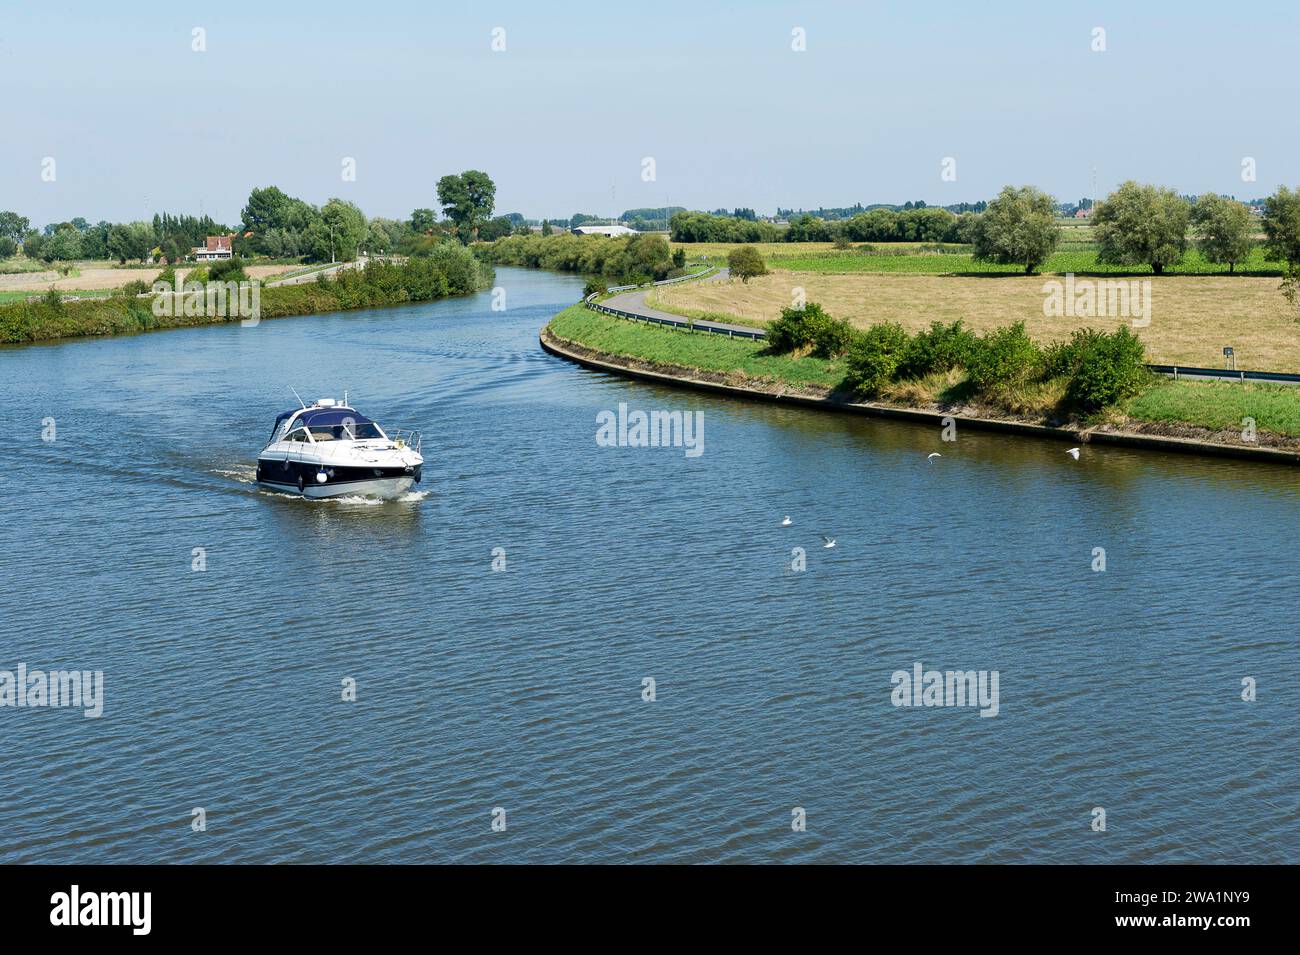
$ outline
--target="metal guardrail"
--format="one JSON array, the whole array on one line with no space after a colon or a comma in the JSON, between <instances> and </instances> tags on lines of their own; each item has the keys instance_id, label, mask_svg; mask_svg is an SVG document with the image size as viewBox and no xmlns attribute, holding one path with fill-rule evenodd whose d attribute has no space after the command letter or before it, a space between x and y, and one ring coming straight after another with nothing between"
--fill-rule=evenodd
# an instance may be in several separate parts
<instances>
[{"instance_id":1,"label":"metal guardrail","mask_svg":"<svg viewBox=\"0 0 1300 955\"><path fill-rule=\"evenodd\" d=\"M761 340L766 337L764 332L758 329L746 330L725 327L705 322L699 322L689 319L676 319L638 314L610 307L593 301L601 293L593 292L584 299L584 304L593 310L617 317L670 327L686 329L690 331L700 331L750 340ZM643 287L662 286L703 278L715 270L711 267L704 272L648 283L644 286L632 285L617 286L608 288L607 293L630 291Z\"/></svg>"},{"instance_id":2,"label":"metal guardrail","mask_svg":"<svg viewBox=\"0 0 1300 955\"><path fill-rule=\"evenodd\" d=\"M1201 367L1150 364L1146 366L1150 371L1160 374L1169 375L1176 379L1182 375L1194 377L1211 377L1223 379L1236 379L1242 381L1279 382L1300 384L1300 374L1232 369L1201 368Z\"/></svg>"},{"instance_id":3,"label":"metal guardrail","mask_svg":"<svg viewBox=\"0 0 1300 955\"><path fill-rule=\"evenodd\" d=\"M678 320L653 316L642 315L617 309L598 303L594 303L588 300L586 303L588 307L596 311L618 317L654 324L724 335L731 337L752 340L763 340L766 334L759 329L743 330L698 323L690 320Z\"/></svg>"}]
</instances>

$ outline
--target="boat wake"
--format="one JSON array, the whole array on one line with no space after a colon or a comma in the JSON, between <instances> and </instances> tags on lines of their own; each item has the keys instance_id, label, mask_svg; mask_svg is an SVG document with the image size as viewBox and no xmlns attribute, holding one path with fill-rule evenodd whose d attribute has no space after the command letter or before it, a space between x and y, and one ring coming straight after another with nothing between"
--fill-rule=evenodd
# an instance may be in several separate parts
<instances>
[{"instance_id":1,"label":"boat wake","mask_svg":"<svg viewBox=\"0 0 1300 955\"><path fill-rule=\"evenodd\" d=\"M211 469L210 473L226 478L232 479L242 484L256 484L256 469L253 467L239 467L237 468L217 468Z\"/></svg>"}]
</instances>

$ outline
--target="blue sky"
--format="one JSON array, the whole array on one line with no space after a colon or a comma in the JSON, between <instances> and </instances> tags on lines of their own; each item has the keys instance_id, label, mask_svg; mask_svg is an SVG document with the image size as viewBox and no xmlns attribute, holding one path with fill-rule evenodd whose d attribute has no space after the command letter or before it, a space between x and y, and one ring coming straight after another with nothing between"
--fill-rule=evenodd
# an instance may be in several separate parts
<instances>
[{"instance_id":1,"label":"blue sky","mask_svg":"<svg viewBox=\"0 0 1300 955\"><path fill-rule=\"evenodd\" d=\"M251 187L273 184L318 204L335 195L355 201L369 214L396 217L435 203L434 184L444 173L483 168L498 184L498 209L537 217L671 204L699 208L839 205L923 199L934 205L988 198L1006 183L1033 183L1068 201L1090 193L1094 165L1100 193L1128 178L1249 198L1300 182L1300 131L1293 119L1300 83L1300 4L1132 3L551 2L220 3L200 7L154 2L21 4L5 0L0 22L0 131L0 209L15 209L40 224L72 218L131 220L162 211L204 211L233 224ZM1257 182L1241 181L1242 158L1256 160ZM207 52L191 51L193 28L205 28ZM943 158L956 158L956 182L939 177ZM1095 26L1106 29L1106 52L1090 50ZM40 180L45 156L56 159L56 181ZM356 159L356 181L341 180L343 158ZM806 30L806 51L791 50L791 30ZM506 51L491 51L494 27L505 28ZM654 157L656 181L642 181L642 158Z\"/></svg>"}]
</instances>

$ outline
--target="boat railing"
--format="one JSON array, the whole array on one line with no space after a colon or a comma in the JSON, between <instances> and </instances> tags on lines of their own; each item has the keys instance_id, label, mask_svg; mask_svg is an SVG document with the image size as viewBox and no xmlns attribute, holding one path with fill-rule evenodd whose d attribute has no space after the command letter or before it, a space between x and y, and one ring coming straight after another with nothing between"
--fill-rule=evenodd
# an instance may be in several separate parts
<instances>
[{"instance_id":1,"label":"boat railing","mask_svg":"<svg viewBox=\"0 0 1300 955\"><path fill-rule=\"evenodd\" d=\"M404 429L395 429L386 432L391 440L400 447L409 447L417 453L421 453L422 435L418 430Z\"/></svg>"}]
</instances>

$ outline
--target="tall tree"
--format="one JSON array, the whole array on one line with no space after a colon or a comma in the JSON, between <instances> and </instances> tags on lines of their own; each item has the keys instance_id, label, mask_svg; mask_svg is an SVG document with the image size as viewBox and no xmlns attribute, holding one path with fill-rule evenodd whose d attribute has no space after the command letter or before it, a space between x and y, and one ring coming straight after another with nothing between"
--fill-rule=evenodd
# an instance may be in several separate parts
<instances>
[{"instance_id":1,"label":"tall tree","mask_svg":"<svg viewBox=\"0 0 1300 955\"><path fill-rule=\"evenodd\" d=\"M152 225L147 222L133 222L131 223L114 225L109 232L107 245L109 253L121 262L131 259L145 259L156 243Z\"/></svg>"},{"instance_id":2,"label":"tall tree","mask_svg":"<svg viewBox=\"0 0 1300 955\"><path fill-rule=\"evenodd\" d=\"M1092 220L1099 245L1098 262L1125 265L1149 264L1157 276L1168 266L1178 264L1186 252L1190 205L1173 190L1127 181L1094 208Z\"/></svg>"},{"instance_id":3,"label":"tall tree","mask_svg":"<svg viewBox=\"0 0 1300 955\"><path fill-rule=\"evenodd\" d=\"M337 198L331 198L321 209L321 218L326 228L330 231L333 257L350 262L356 258L358 249L367 235L367 221L363 212L353 203Z\"/></svg>"},{"instance_id":4,"label":"tall tree","mask_svg":"<svg viewBox=\"0 0 1300 955\"><path fill-rule=\"evenodd\" d=\"M241 217L244 229L260 233L274 227L282 227L289 204L293 200L277 187L271 186L264 188L255 188L251 191L248 202L241 212Z\"/></svg>"},{"instance_id":5,"label":"tall tree","mask_svg":"<svg viewBox=\"0 0 1300 955\"><path fill-rule=\"evenodd\" d=\"M1266 237L1266 245L1270 258L1281 260L1293 266L1300 265L1300 189L1293 191L1284 186L1265 200L1263 226Z\"/></svg>"},{"instance_id":6,"label":"tall tree","mask_svg":"<svg viewBox=\"0 0 1300 955\"><path fill-rule=\"evenodd\" d=\"M1229 264L1231 272L1235 271L1235 264L1248 256L1251 247L1250 232L1250 213L1246 206L1239 202L1214 194L1199 196L1191 210L1191 222L1199 238L1199 247L1203 255L1208 261L1221 264Z\"/></svg>"},{"instance_id":7,"label":"tall tree","mask_svg":"<svg viewBox=\"0 0 1300 955\"><path fill-rule=\"evenodd\" d=\"M470 170L461 174L442 176L437 185L437 195L444 212L455 224L462 241L467 243L475 239L480 225L490 217L494 207L495 185L485 172Z\"/></svg>"},{"instance_id":8,"label":"tall tree","mask_svg":"<svg viewBox=\"0 0 1300 955\"><path fill-rule=\"evenodd\" d=\"M8 237L20 242L30 227L29 219L11 211L0 211L0 236Z\"/></svg>"},{"instance_id":9,"label":"tall tree","mask_svg":"<svg viewBox=\"0 0 1300 955\"><path fill-rule=\"evenodd\" d=\"M1027 275L1031 274L1048 259L1058 244L1060 231L1056 223L1056 203L1053 197L1031 186L1017 187L1005 186L996 199L988 203L985 211L977 215L970 228L975 260L1022 265Z\"/></svg>"}]
</instances>

